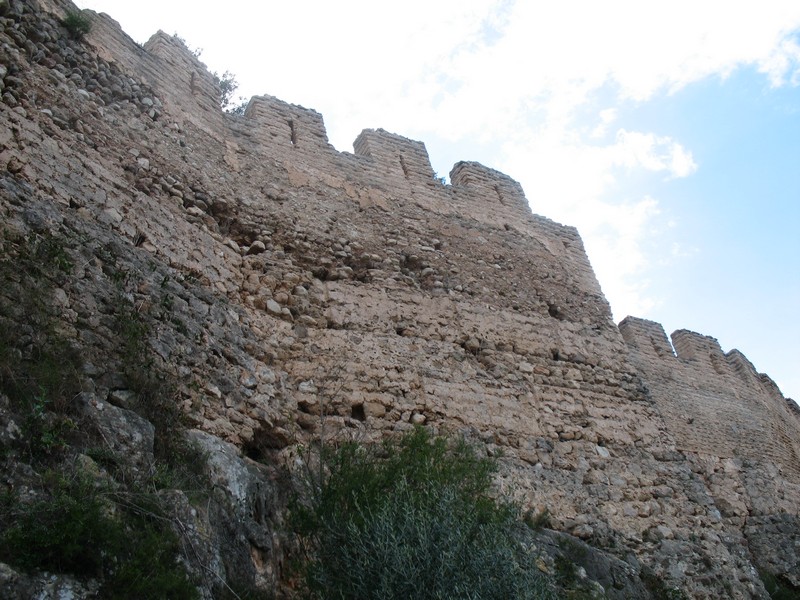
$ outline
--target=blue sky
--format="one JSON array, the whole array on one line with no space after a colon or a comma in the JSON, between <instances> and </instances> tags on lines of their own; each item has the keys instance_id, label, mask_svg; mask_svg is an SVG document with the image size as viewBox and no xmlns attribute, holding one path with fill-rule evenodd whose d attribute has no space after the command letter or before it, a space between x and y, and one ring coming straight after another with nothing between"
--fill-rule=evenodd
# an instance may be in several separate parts
<instances>
[{"instance_id":1,"label":"blue sky","mask_svg":"<svg viewBox=\"0 0 800 600\"><path fill-rule=\"evenodd\" d=\"M800 2L789 0L735 3L712 0L656 2L628 0L542 2L517 0L411 0L389 4L372 0L227 2L222 10L217 2L82 0L78 5L111 14L136 41L143 42L158 29L183 36L212 70L236 73L243 96L266 93L322 112L331 142L340 150L352 151L352 142L362 129L379 127L426 142L435 171L445 176L457 160L478 160L521 181L534 212L578 228L617 322L629 314L662 322L668 333L682 327L718 338L724 350L738 348L762 371L773 377L786 395L800 400L800 233Z\"/></svg>"},{"instance_id":2,"label":"blue sky","mask_svg":"<svg viewBox=\"0 0 800 600\"><path fill-rule=\"evenodd\" d=\"M673 257L648 263L648 295L657 301L647 315L671 328L688 328L718 337L725 350L738 347L761 369L780 379L784 393L800 399L800 386L797 342L800 331L800 167L800 95L794 86L771 89L762 74L743 66L723 80L715 76L692 84L672 95L662 95L624 109L620 123L633 129L646 128L673 136L690 149L699 168L690 176L661 183L658 187L663 219L675 221L675 227L646 251L653 257L663 253L663 244L680 244L684 250Z\"/></svg>"}]
</instances>

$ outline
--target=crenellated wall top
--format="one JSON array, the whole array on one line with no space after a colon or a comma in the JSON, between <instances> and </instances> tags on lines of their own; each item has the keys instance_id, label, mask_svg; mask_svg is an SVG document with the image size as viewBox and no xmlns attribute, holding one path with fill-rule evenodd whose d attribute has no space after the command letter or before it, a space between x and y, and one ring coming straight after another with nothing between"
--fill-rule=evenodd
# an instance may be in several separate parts
<instances>
[{"instance_id":1,"label":"crenellated wall top","mask_svg":"<svg viewBox=\"0 0 800 600\"><path fill-rule=\"evenodd\" d=\"M458 162L451 172L452 185L445 191L442 183L436 179L425 144L381 129L364 129L354 142L354 154L339 152L330 144L322 115L316 111L286 102L270 95L261 95L251 98L241 118L261 146L259 154L278 155L287 163L299 158L305 165L319 163L319 167L334 170L354 158L365 184L385 183L384 187L440 192L442 197L457 197L453 202L443 201L450 208L483 221L525 219L532 214L520 184L505 174L474 162ZM97 14L90 40L104 58L114 60L137 73L160 95L160 101L180 109L186 120L223 138L229 137L229 124L220 106L221 92L216 78L180 38L158 31L142 47L135 43L110 16ZM428 199L425 203L435 209L437 202ZM477 203L481 208L473 210L469 203Z\"/></svg>"}]
</instances>

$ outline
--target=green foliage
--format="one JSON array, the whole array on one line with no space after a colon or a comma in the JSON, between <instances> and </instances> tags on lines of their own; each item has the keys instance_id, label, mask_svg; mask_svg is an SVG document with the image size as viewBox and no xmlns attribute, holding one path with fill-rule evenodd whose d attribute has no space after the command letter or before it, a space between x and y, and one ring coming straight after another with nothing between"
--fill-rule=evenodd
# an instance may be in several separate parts
<instances>
[{"instance_id":1,"label":"green foliage","mask_svg":"<svg viewBox=\"0 0 800 600\"><path fill-rule=\"evenodd\" d=\"M274 591L267 591L255 588L251 585L242 585L230 581L230 585L226 584L218 587L214 591L214 600L274 600L275 596Z\"/></svg>"},{"instance_id":2,"label":"green foliage","mask_svg":"<svg viewBox=\"0 0 800 600\"><path fill-rule=\"evenodd\" d=\"M773 600L800 600L800 589L796 588L789 582L782 578L764 570L759 570L759 574L766 590L770 595Z\"/></svg>"},{"instance_id":3,"label":"green foliage","mask_svg":"<svg viewBox=\"0 0 800 600\"><path fill-rule=\"evenodd\" d=\"M559 553L554 557L555 577L559 587L560 597L566 600L578 600L604 598L607 597L600 592L581 574L580 565L586 561L587 555L586 547L572 538L562 535L558 540Z\"/></svg>"},{"instance_id":4,"label":"green foliage","mask_svg":"<svg viewBox=\"0 0 800 600\"><path fill-rule=\"evenodd\" d=\"M524 519L525 524L535 531L550 527L551 523L551 516L549 511L547 508L543 508L540 512L536 513L529 511L525 514Z\"/></svg>"},{"instance_id":5,"label":"green foliage","mask_svg":"<svg viewBox=\"0 0 800 600\"><path fill-rule=\"evenodd\" d=\"M6 525L0 541L0 554L8 561L24 569L50 569L60 572L70 572L77 575L96 576L102 572L105 560L98 549L117 543L114 539L116 529L104 527L103 503L86 482L68 482L59 481L49 497L25 504L6 499L3 517Z\"/></svg>"},{"instance_id":6,"label":"green foliage","mask_svg":"<svg viewBox=\"0 0 800 600\"><path fill-rule=\"evenodd\" d=\"M373 449L350 443L324 457L320 469L311 469L308 503L294 506L291 521L309 550L304 580L313 598L372 599L534 599L550 597L547 584L518 540L518 512L512 504L493 499L490 493L495 464L463 441L451 443L441 438L433 438L426 430L419 428L398 440Z\"/></svg>"},{"instance_id":7,"label":"green foliage","mask_svg":"<svg viewBox=\"0 0 800 600\"><path fill-rule=\"evenodd\" d=\"M239 116L243 116L247 107L248 102L243 96L239 96L238 100L234 103L232 102L225 107L224 108L225 112L234 115Z\"/></svg>"},{"instance_id":8,"label":"green foliage","mask_svg":"<svg viewBox=\"0 0 800 600\"><path fill-rule=\"evenodd\" d=\"M559 541L559 548L561 553L555 557L555 566L556 576L561 586L569 589L577 583L578 577L578 567L577 563L581 561L585 558L586 552L585 548L568 538L561 538Z\"/></svg>"},{"instance_id":9,"label":"green foliage","mask_svg":"<svg viewBox=\"0 0 800 600\"><path fill-rule=\"evenodd\" d=\"M9 397L11 409L19 415L24 436L19 445L31 458L39 460L57 456L68 444L76 427L70 415L72 401L81 390L80 355L57 330L57 321L52 302L53 290L65 284L73 266L64 247L64 241L53 236L34 236L29 238L4 239L3 246L7 253L0 263L0 285L4 291L0 304L0 392Z\"/></svg>"},{"instance_id":10,"label":"green foliage","mask_svg":"<svg viewBox=\"0 0 800 600\"><path fill-rule=\"evenodd\" d=\"M34 397L24 422L24 431L31 455L35 457L50 456L68 449L71 434L78 428L74 421L69 416L53 413L48 410L51 402L45 389L41 389L40 394Z\"/></svg>"},{"instance_id":11,"label":"green foliage","mask_svg":"<svg viewBox=\"0 0 800 600\"><path fill-rule=\"evenodd\" d=\"M79 374L79 356L63 339L44 335L41 330L30 336L26 345L21 348L17 336L20 330L5 322L0 322L0 389L8 395L14 404L27 407L28 412L40 420L45 408L60 413L68 411L72 398L82 389Z\"/></svg>"},{"instance_id":12,"label":"green foliage","mask_svg":"<svg viewBox=\"0 0 800 600\"><path fill-rule=\"evenodd\" d=\"M221 75L215 72L212 74L219 88L221 94L220 99L220 106L226 112L239 116L243 115L247 105L245 97L239 96L237 100L234 100L234 95L239 86L234 74L229 71L226 71Z\"/></svg>"},{"instance_id":13,"label":"green foliage","mask_svg":"<svg viewBox=\"0 0 800 600\"><path fill-rule=\"evenodd\" d=\"M218 75L215 71L213 75L217 83L221 93L220 103L223 108L227 107L230 103L232 101L233 95L238 87L238 82L237 82L234 74L229 71L225 71L222 75Z\"/></svg>"},{"instance_id":14,"label":"green foliage","mask_svg":"<svg viewBox=\"0 0 800 600\"><path fill-rule=\"evenodd\" d=\"M663 579L658 576L650 567L643 566L640 576L642 581L650 592L655 600L688 600L686 594L681 590L677 588L667 586Z\"/></svg>"},{"instance_id":15,"label":"green foliage","mask_svg":"<svg viewBox=\"0 0 800 600\"><path fill-rule=\"evenodd\" d=\"M71 36L75 39L81 39L91 31L92 23L88 16L82 10L74 11L70 10L62 20L62 24L68 31Z\"/></svg>"},{"instance_id":16,"label":"green foliage","mask_svg":"<svg viewBox=\"0 0 800 600\"><path fill-rule=\"evenodd\" d=\"M105 598L121 599L146 598L197 598L197 591L176 559L179 548L177 540L166 521L156 513L113 502L114 493L81 475L71 479L55 478L45 496L30 502L23 502L7 494L3 499L0 511L0 559L24 570L46 570L102 579L101 595Z\"/></svg>"},{"instance_id":17,"label":"green foliage","mask_svg":"<svg viewBox=\"0 0 800 600\"><path fill-rule=\"evenodd\" d=\"M198 591L189 579L181 564L177 562L176 557L180 549L177 539L163 524L149 522L125 543L125 548L129 550L123 554L123 558L103 587L104 597L131 600L151 598L193 599L199 597Z\"/></svg>"}]
</instances>

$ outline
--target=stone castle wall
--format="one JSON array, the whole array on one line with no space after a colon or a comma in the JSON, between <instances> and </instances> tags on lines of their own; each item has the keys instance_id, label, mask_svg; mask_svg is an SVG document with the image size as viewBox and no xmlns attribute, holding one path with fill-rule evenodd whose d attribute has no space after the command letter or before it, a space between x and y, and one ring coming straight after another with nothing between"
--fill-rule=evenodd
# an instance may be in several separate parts
<instances>
[{"instance_id":1,"label":"stone castle wall","mask_svg":"<svg viewBox=\"0 0 800 600\"><path fill-rule=\"evenodd\" d=\"M783 398L773 381L763 374L759 374L745 356L736 350L724 354L714 338L683 330L673 332L671 345L661 325L652 322L629 317L620 323L620 329L636 365L643 373L653 397L682 450L726 458L737 458L771 462L782 467L786 475L797 482L800 474L800 438L796 414L791 407L794 403Z\"/></svg>"},{"instance_id":2,"label":"stone castle wall","mask_svg":"<svg viewBox=\"0 0 800 600\"><path fill-rule=\"evenodd\" d=\"M83 50L62 56L44 42L32 49L9 37L9 62L25 66L5 81L0 154L8 182L1 197L7 226L24 231L40 226L88 239L83 277L63 294L75 339L98 345L113 343L113 332L97 333L95 325L103 311L95 285L104 278L102 248L111 245L141 281L127 292L138 306L159 306L158 295L169 291L172 314L161 317L149 343L186 382L181 405L196 427L236 445L252 457L291 457L296 444L333 431L375 438L419 424L470 435L504 457L501 484L534 510L549 509L556 527L637 558L695 597L764 597L747 544L776 572L797 574L798 565L763 549L785 545L796 531L800 437L796 408L738 352L723 354L713 339L682 331L673 336L677 357L659 325L631 317L616 326L576 230L533 214L518 182L473 161L454 165L449 186L436 179L423 143L381 130L364 130L354 142L354 153L338 152L329 144L321 114L265 95L252 98L242 118L222 113L214 79L183 43L160 32L140 48L107 16L97 14ZM96 373L98 395L111 394L112 373ZM40 6L61 15L71 5L64 0L48 0Z\"/></svg>"}]
</instances>

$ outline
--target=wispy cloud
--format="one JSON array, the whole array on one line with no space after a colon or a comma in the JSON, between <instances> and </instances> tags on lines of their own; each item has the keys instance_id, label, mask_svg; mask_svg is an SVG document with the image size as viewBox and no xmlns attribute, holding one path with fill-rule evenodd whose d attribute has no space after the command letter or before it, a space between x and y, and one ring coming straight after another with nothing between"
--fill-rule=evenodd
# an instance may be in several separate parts
<instances>
[{"instance_id":1,"label":"wispy cloud","mask_svg":"<svg viewBox=\"0 0 800 600\"><path fill-rule=\"evenodd\" d=\"M669 139L663 140L651 135L620 130L613 143L603 146L582 143L563 132L537 136L524 145L506 146L504 164L505 170L523 174L521 179L534 211L578 227L601 284L618 317L627 314L646 314L657 302L650 295L643 275L652 259L648 256L645 242L665 232L668 228L659 222L660 202L647 194L640 197L615 197L613 192L619 190L618 179L620 171L674 172L676 176L687 172L684 165L674 166L683 150Z\"/></svg>"},{"instance_id":2,"label":"wispy cloud","mask_svg":"<svg viewBox=\"0 0 800 600\"><path fill-rule=\"evenodd\" d=\"M607 134L609 127L617 118L617 109L609 108L600 111L598 116L599 116L600 123L598 124L592 129L589 138L596 139L602 138Z\"/></svg>"},{"instance_id":3,"label":"wispy cloud","mask_svg":"<svg viewBox=\"0 0 800 600\"><path fill-rule=\"evenodd\" d=\"M645 133L620 129L617 133L615 145L608 148L613 154L612 164L626 167L630 169L639 168L655 172L667 171L671 176L676 178L685 177L693 173L697 168L690 151L688 151L679 143L666 136L657 136L651 133Z\"/></svg>"},{"instance_id":4,"label":"wispy cloud","mask_svg":"<svg viewBox=\"0 0 800 600\"><path fill-rule=\"evenodd\" d=\"M781 41L766 58L759 61L759 71L767 75L773 87L780 87L787 84L797 86L800 81L800 44L798 44L797 38L789 38Z\"/></svg>"}]
</instances>

